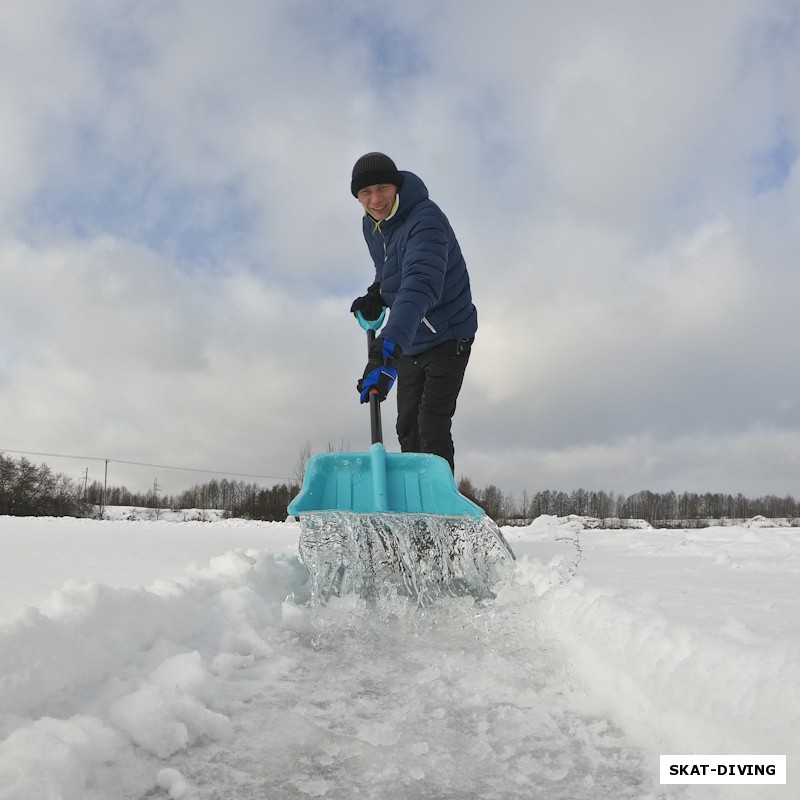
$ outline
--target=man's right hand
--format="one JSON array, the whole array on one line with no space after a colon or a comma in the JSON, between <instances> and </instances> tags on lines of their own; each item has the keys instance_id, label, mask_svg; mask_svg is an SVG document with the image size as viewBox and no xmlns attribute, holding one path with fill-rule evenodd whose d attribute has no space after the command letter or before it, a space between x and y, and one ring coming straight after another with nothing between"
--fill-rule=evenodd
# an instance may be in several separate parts
<instances>
[{"instance_id":1,"label":"man's right hand","mask_svg":"<svg viewBox=\"0 0 800 800\"><path fill-rule=\"evenodd\" d=\"M378 319L385 305L380 292L380 284L376 281L367 289L367 294L357 298L353 302L350 310L352 314L360 311L365 320L372 321Z\"/></svg>"}]
</instances>

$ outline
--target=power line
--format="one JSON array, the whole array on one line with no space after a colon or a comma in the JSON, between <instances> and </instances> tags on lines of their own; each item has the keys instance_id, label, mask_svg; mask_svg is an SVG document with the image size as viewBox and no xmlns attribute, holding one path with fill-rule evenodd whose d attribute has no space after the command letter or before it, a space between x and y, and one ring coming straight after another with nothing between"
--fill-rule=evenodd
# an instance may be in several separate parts
<instances>
[{"instance_id":1,"label":"power line","mask_svg":"<svg viewBox=\"0 0 800 800\"><path fill-rule=\"evenodd\" d=\"M259 475L255 474L232 472L224 470L214 470L157 464L120 459L105 458L93 456L84 456L64 454L13 450L0 447L0 452L41 457L59 458L81 460L87 460L146 467L150 468L220 475L227 475L237 477L260 478L285 481L290 479L284 476Z\"/></svg>"}]
</instances>

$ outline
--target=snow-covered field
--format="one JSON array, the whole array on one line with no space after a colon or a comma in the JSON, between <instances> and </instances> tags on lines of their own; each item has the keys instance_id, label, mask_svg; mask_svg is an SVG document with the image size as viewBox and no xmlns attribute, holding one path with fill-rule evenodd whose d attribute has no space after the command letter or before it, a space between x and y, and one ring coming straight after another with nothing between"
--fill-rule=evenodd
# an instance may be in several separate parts
<instances>
[{"instance_id":1,"label":"snow-covered field","mask_svg":"<svg viewBox=\"0 0 800 800\"><path fill-rule=\"evenodd\" d=\"M519 560L490 602L452 597L420 609L397 597L368 610L357 598L334 599L326 608L307 608L306 572L297 558L298 524L284 523L28 519L0 517L0 799L5 800L235 799L354 798L507 799L800 798L800 529L753 525L689 531L609 531L584 529L580 521L539 518L529 527L503 529ZM659 785L659 754L787 754L787 785L691 786Z\"/></svg>"}]
</instances>

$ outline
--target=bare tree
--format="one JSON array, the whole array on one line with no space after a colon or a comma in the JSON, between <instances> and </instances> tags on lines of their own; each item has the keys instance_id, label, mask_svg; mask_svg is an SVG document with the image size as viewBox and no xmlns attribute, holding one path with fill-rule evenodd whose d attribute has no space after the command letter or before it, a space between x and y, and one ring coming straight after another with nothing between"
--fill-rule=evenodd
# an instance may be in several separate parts
<instances>
[{"instance_id":1,"label":"bare tree","mask_svg":"<svg viewBox=\"0 0 800 800\"><path fill-rule=\"evenodd\" d=\"M311 445L307 440L300 449L298 456L298 459L293 469L292 476L293 482L298 486L302 485L305 473L305 467L307 462L311 455Z\"/></svg>"}]
</instances>

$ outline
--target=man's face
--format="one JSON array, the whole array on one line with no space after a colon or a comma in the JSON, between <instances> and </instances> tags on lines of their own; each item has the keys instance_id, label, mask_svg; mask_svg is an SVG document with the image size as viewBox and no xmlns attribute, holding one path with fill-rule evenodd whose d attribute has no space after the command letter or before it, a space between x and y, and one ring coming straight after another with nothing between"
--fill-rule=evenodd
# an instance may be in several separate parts
<instances>
[{"instance_id":1,"label":"man's face","mask_svg":"<svg viewBox=\"0 0 800 800\"><path fill-rule=\"evenodd\" d=\"M377 221L383 221L391 214L397 194L397 187L392 184L376 184L365 187L359 191L357 197L367 213Z\"/></svg>"}]
</instances>

